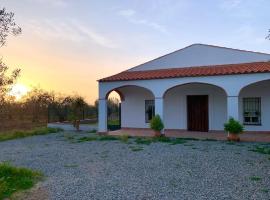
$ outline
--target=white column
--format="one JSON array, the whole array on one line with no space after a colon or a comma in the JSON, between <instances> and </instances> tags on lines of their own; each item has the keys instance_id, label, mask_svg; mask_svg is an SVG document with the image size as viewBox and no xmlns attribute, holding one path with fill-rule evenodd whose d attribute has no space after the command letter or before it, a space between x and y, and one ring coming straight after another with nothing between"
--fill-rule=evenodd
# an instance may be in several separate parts
<instances>
[{"instance_id":1,"label":"white column","mask_svg":"<svg viewBox=\"0 0 270 200\"><path fill-rule=\"evenodd\" d=\"M163 123L164 123L164 102L162 97L156 97L155 100L155 115L159 115ZM163 131L162 129L161 134L164 134L164 130Z\"/></svg>"},{"instance_id":2,"label":"white column","mask_svg":"<svg viewBox=\"0 0 270 200\"><path fill-rule=\"evenodd\" d=\"M239 105L238 105L239 103L238 96L227 96L227 112L228 120L231 116L232 117L236 120L239 120Z\"/></svg>"},{"instance_id":3,"label":"white column","mask_svg":"<svg viewBox=\"0 0 270 200\"><path fill-rule=\"evenodd\" d=\"M159 115L163 122L164 117L163 100L163 99L162 97L156 97L155 100L155 115Z\"/></svg>"},{"instance_id":4,"label":"white column","mask_svg":"<svg viewBox=\"0 0 270 200\"><path fill-rule=\"evenodd\" d=\"M106 133L107 131L107 100L105 99L99 99L98 114L98 132L101 133Z\"/></svg>"}]
</instances>

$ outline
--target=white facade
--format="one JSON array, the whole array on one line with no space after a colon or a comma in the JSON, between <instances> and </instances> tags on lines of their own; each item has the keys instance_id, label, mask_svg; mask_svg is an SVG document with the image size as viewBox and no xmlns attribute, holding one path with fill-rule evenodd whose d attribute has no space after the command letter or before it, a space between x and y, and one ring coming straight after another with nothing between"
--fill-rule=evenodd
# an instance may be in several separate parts
<instances>
[{"instance_id":1,"label":"white facade","mask_svg":"<svg viewBox=\"0 0 270 200\"><path fill-rule=\"evenodd\" d=\"M252 126L250 125L245 126L245 130L250 131L270 131L270 73L255 73L250 74L215 76L190 77L163 79L140 80L105 82L99 82L99 132L107 132L107 126L106 99L110 92L117 89L123 97L121 108L121 113L122 127L135 128L149 128L149 124L145 122L145 100L155 100L155 114L159 114L163 120L165 125L165 129L174 129L187 130L187 95L208 95L208 115L209 131L223 130L223 125L229 117L233 117L243 123L243 107L242 102L244 97L261 97L261 125ZM184 49L131 69L132 70L144 70L165 68L166 65L169 68L175 67L198 66L213 64L244 63L258 61L265 61L270 59L270 55L266 54L248 52L204 45L193 45ZM175 55L175 58L170 57Z\"/></svg>"},{"instance_id":2,"label":"white facade","mask_svg":"<svg viewBox=\"0 0 270 200\"><path fill-rule=\"evenodd\" d=\"M268 54L253 52L239 50L209 45L199 44L194 44L174 52L158 58L135 67L131 68L130 71L138 71L158 69L175 68L198 66L230 64L245 63L263 61L270 61L270 55Z\"/></svg>"}]
</instances>

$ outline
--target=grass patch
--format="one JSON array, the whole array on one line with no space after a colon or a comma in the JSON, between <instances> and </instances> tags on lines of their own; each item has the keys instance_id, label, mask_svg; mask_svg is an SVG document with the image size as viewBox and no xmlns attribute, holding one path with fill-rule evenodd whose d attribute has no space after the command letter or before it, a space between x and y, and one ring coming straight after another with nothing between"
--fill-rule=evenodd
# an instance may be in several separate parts
<instances>
[{"instance_id":1,"label":"grass patch","mask_svg":"<svg viewBox=\"0 0 270 200\"><path fill-rule=\"evenodd\" d=\"M36 128L32 130L20 131L21 130L16 131L2 132L0 134L0 141L3 141L15 139L27 137L37 135L44 135L52 133L56 133L64 130L58 128L40 127L42 128Z\"/></svg>"},{"instance_id":2,"label":"grass patch","mask_svg":"<svg viewBox=\"0 0 270 200\"><path fill-rule=\"evenodd\" d=\"M97 133L97 130L94 129L90 131L87 131L87 133Z\"/></svg>"},{"instance_id":3,"label":"grass patch","mask_svg":"<svg viewBox=\"0 0 270 200\"><path fill-rule=\"evenodd\" d=\"M141 151L143 150L143 147L139 146L130 146L131 151L136 151L134 152Z\"/></svg>"},{"instance_id":4,"label":"grass patch","mask_svg":"<svg viewBox=\"0 0 270 200\"><path fill-rule=\"evenodd\" d=\"M270 191L267 189L261 189L261 192L268 193Z\"/></svg>"},{"instance_id":5,"label":"grass patch","mask_svg":"<svg viewBox=\"0 0 270 200\"><path fill-rule=\"evenodd\" d=\"M230 142L226 142L226 144L231 145L236 145L236 142L228 141Z\"/></svg>"},{"instance_id":6,"label":"grass patch","mask_svg":"<svg viewBox=\"0 0 270 200\"><path fill-rule=\"evenodd\" d=\"M139 137L135 139L135 143L139 144L150 145L153 141L153 139L151 138Z\"/></svg>"},{"instance_id":7,"label":"grass patch","mask_svg":"<svg viewBox=\"0 0 270 200\"><path fill-rule=\"evenodd\" d=\"M14 167L7 163L3 163L1 164L0 165L0 199L3 199L8 198L14 193L20 191L29 189L34 186L34 184L42 178L42 174L39 172L33 171L29 169L24 168L20 168Z\"/></svg>"},{"instance_id":8,"label":"grass patch","mask_svg":"<svg viewBox=\"0 0 270 200\"><path fill-rule=\"evenodd\" d=\"M185 139L180 138L176 138L172 140L171 141L171 145L183 144L187 142Z\"/></svg>"},{"instance_id":9,"label":"grass patch","mask_svg":"<svg viewBox=\"0 0 270 200\"><path fill-rule=\"evenodd\" d=\"M255 148L250 150L250 151L257 152L257 153L270 155L270 146L256 146Z\"/></svg>"},{"instance_id":10,"label":"grass patch","mask_svg":"<svg viewBox=\"0 0 270 200\"><path fill-rule=\"evenodd\" d=\"M219 140L208 138L200 140L203 141L213 141L214 142Z\"/></svg>"},{"instance_id":11,"label":"grass patch","mask_svg":"<svg viewBox=\"0 0 270 200\"><path fill-rule=\"evenodd\" d=\"M253 176L249 178L251 179L249 180L256 181L260 181L262 178L261 177Z\"/></svg>"},{"instance_id":12,"label":"grass patch","mask_svg":"<svg viewBox=\"0 0 270 200\"><path fill-rule=\"evenodd\" d=\"M96 141L97 139L97 137L82 137L78 139L78 142L83 142L92 141Z\"/></svg>"},{"instance_id":13,"label":"grass patch","mask_svg":"<svg viewBox=\"0 0 270 200\"><path fill-rule=\"evenodd\" d=\"M172 145L181 144L183 144L187 142L184 138L176 138L162 137L158 137L150 138L138 137L140 138L136 138L135 142L138 144L142 144L147 145L151 144L153 142L157 142L168 143Z\"/></svg>"},{"instance_id":14,"label":"grass patch","mask_svg":"<svg viewBox=\"0 0 270 200\"><path fill-rule=\"evenodd\" d=\"M99 136L98 139L100 141L111 141L120 140L120 138L115 136L107 135L103 136Z\"/></svg>"},{"instance_id":15,"label":"grass patch","mask_svg":"<svg viewBox=\"0 0 270 200\"><path fill-rule=\"evenodd\" d=\"M79 166L80 165L74 164L68 164L64 165L64 167L69 168L75 168Z\"/></svg>"},{"instance_id":16,"label":"grass patch","mask_svg":"<svg viewBox=\"0 0 270 200\"><path fill-rule=\"evenodd\" d=\"M168 137L162 136L160 137L154 137L153 140L155 142L169 143L171 143L172 139Z\"/></svg>"}]
</instances>

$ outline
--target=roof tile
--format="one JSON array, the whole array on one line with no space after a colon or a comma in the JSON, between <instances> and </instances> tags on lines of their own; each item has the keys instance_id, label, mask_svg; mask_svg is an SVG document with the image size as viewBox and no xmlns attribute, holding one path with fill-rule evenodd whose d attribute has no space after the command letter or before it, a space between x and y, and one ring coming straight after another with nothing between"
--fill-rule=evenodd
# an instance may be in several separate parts
<instances>
[{"instance_id":1,"label":"roof tile","mask_svg":"<svg viewBox=\"0 0 270 200\"><path fill-rule=\"evenodd\" d=\"M160 79L171 78L191 77L204 76L230 75L237 74L263 73L270 72L270 62L255 62L251 63L232 64L220 65L204 66L194 67L174 68L154 70L138 71L125 71L112 76L107 77L99 80L101 82L123 81L138 80Z\"/></svg>"}]
</instances>

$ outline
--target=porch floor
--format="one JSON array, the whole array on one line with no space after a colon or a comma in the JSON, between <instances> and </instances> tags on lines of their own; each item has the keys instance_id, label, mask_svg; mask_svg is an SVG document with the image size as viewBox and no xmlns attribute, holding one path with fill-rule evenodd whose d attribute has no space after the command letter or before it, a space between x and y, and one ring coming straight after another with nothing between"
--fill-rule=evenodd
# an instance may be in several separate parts
<instances>
[{"instance_id":1,"label":"porch floor","mask_svg":"<svg viewBox=\"0 0 270 200\"><path fill-rule=\"evenodd\" d=\"M181 130L165 130L165 135L168 137L188 138L205 139L226 140L227 140L227 135L225 132L221 131L213 132L215 131L207 132L197 132ZM154 132L150 129L146 129L128 128L124 128L122 129L108 132L109 135L113 135L117 136L126 134L130 136L150 137L154 137ZM250 142L270 142L270 132L246 132L240 135L241 141Z\"/></svg>"}]
</instances>

